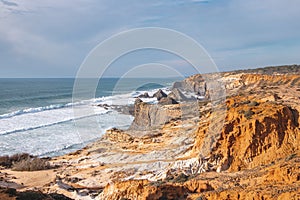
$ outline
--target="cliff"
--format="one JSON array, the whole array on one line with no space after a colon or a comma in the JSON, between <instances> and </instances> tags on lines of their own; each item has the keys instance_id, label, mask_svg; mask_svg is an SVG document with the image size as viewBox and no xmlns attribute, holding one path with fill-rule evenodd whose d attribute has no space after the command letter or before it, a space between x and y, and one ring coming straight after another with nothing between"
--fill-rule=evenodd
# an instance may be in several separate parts
<instances>
[{"instance_id":1,"label":"cliff","mask_svg":"<svg viewBox=\"0 0 300 200\"><path fill-rule=\"evenodd\" d=\"M300 198L299 173L299 165L300 160L299 153L293 157L288 157L285 159L279 159L267 165L263 165L249 170L244 170L240 172L226 173L207 172L197 177L189 177L165 181L152 182L152 183L146 180L134 180L114 183L106 186L102 194L98 199L104 199L111 200L123 198L126 199L147 200L154 199L180 199L197 200L201 199L212 200L218 199L222 200L233 199L250 199L254 200L269 199L283 199L296 200Z\"/></svg>"},{"instance_id":2,"label":"cliff","mask_svg":"<svg viewBox=\"0 0 300 200\"><path fill-rule=\"evenodd\" d=\"M224 125L218 139L213 147L210 155L199 163L198 157L206 137L210 123L204 119L210 119L212 112L208 103L200 103L200 119L197 123L197 129L194 133L194 141L193 146L166 170L164 178L154 181L144 180L134 180L117 182L106 186L101 197L105 199L117 199L121 196L130 199L258 199L299 199L300 188L299 141L300 132L299 127L299 106L300 76L296 74L291 75L285 74L235 74L225 73L221 76L221 80L224 84L228 95L226 102L227 112ZM210 90L201 75L195 75L179 83L174 83L173 88L204 95ZM194 173L193 168L198 162L198 172ZM205 105L206 109L201 109L201 105ZM114 191L111 195L108 191Z\"/></svg>"}]
</instances>

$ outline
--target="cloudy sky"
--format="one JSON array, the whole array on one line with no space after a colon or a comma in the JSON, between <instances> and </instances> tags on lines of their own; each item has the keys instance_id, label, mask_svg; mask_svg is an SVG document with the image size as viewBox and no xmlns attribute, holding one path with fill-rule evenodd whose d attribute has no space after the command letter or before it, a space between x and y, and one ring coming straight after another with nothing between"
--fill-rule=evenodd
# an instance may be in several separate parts
<instances>
[{"instance_id":1,"label":"cloudy sky","mask_svg":"<svg viewBox=\"0 0 300 200\"><path fill-rule=\"evenodd\" d=\"M285 64L300 64L300 0L294 0L170 0L118 0L32 0L28 1L20 0L0 0L0 77L74 77L84 59L96 45L113 35L133 28L150 27L162 27L177 30L193 38L205 48L221 71ZM114 68L108 72L106 76L119 76L131 67L151 62L160 63L179 69L186 75L194 73L192 69L178 57L147 50L142 52L138 52L116 62Z\"/></svg>"}]
</instances>

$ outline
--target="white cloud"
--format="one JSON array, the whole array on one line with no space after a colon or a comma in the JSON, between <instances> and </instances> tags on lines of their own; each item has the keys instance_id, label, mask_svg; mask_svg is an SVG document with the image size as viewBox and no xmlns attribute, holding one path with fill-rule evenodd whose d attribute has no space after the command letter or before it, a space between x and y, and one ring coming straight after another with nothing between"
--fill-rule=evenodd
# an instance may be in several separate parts
<instances>
[{"instance_id":1,"label":"white cloud","mask_svg":"<svg viewBox=\"0 0 300 200\"><path fill-rule=\"evenodd\" d=\"M32 65L39 65L44 62L50 66L60 66L73 75L81 61L89 51L100 42L117 33L132 28L150 26L157 26L175 29L184 33L194 38L206 48L210 54L214 57L225 67L238 64L242 66L251 63L258 65L262 63L273 62L272 55L276 58L276 63L281 63L298 60L294 56L299 49L300 33L299 13L300 1L296 0L283 1L279 0L254 0L248 1L240 0L222 1L208 0L168 0L164 1L132 0L125 1L107 0L63 0L59 1L47 0L33 0L29 1L17 0L0 0L0 47L12 52L12 58L6 58L6 60L17 58L25 61L29 57L32 61ZM277 53L283 50L290 53L280 57ZM8 64L1 61L0 67ZM259 59L255 59L257 55L261 55Z\"/></svg>"}]
</instances>

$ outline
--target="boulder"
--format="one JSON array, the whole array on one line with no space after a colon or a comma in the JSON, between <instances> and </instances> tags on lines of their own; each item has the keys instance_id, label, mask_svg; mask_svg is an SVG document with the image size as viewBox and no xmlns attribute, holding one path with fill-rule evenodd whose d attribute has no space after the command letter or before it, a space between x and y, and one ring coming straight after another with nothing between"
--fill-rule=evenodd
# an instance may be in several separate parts
<instances>
[{"instance_id":1,"label":"boulder","mask_svg":"<svg viewBox=\"0 0 300 200\"><path fill-rule=\"evenodd\" d=\"M174 82L172 87L173 89L178 88L182 88L183 86L182 82L175 81L177 82Z\"/></svg>"},{"instance_id":2,"label":"boulder","mask_svg":"<svg viewBox=\"0 0 300 200\"><path fill-rule=\"evenodd\" d=\"M130 129L135 130L147 130L160 127L172 119L175 119L181 116L181 114L180 110L176 107L167 109L165 108L160 104L148 104L142 101L141 99L137 98L135 102L134 109L134 119L130 127Z\"/></svg>"},{"instance_id":3,"label":"boulder","mask_svg":"<svg viewBox=\"0 0 300 200\"><path fill-rule=\"evenodd\" d=\"M158 101L162 98L165 97L167 97L167 93L166 95L160 88L156 93L154 93L153 97L156 97Z\"/></svg>"},{"instance_id":4,"label":"boulder","mask_svg":"<svg viewBox=\"0 0 300 200\"><path fill-rule=\"evenodd\" d=\"M129 143L133 141L133 139L129 134L125 133L125 131L115 128L112 128L112 129L107 130L105 136L104 134L103 139L106 139L112 141L110 142L122 143L124 142Z\"/></svg>"},{"instance_id":5,"label":"boulder","mask_svg":"<svg viewBox=\"0 0 300 200\"><path fill-rule=\"evenodd\" d=\"M158 104L164 105L177 104L178 104L178 102L172 98L170 97L163 97L159 100Z\"/></svg>"},{"instance_id":6,"label":"boulder","mask_svg":"<svg viewBox=\"0 0 300 200\"><path fill-rule=\"evenodd\" d=\"M150 96L146 91L145 93L138 96L138 98L150 98Z\"/></svg>"},{"instance_id":7,"label":"boulder","mask_svg":"<svg viewBox=\"0 0 300 200\"><path fill-rule=\"evenodd\" d=\"M172 92L168 94L168 97L173 99L177 101L186 101L190 99L186 97L178 88L174 88L173 90L172 88Z\"/></svg>"}]
</instances>

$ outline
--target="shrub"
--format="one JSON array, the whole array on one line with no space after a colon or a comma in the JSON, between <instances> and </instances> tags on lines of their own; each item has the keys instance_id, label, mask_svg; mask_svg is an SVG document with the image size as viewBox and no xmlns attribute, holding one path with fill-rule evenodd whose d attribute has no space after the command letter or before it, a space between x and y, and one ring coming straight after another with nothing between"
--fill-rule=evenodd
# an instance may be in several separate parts
<instances>
[{"instance_id":1,"label":"shrub","mask_svg":"<svg viewBox=\"0 0 300 200\"><path fill-rule=\"evenodd\" d=\"M34 171L50 169L50 165L48 161L44 159L38 158L39 157L31 158L29 156L29 158L22 160L18 162L13 163L12 170L17 171Z\"/></svg>"},{"instance_id":2,"label":"shrub","mask_svg":"<svg viewBox=\"0 0 300 200\"><path fill-rule=\"evenodd\" d=\"M26 153L21 153L19 154L15 154L11 156L1 156L0 159L0 166L2 166L6 168L11 168L14 162L20 162L22 160L27 159L31 157L33 157Z\"/></svg>"},{"instance_id":3,"label":"shrub","mask_svg":"<svg viewBox=\"0 0 300 200\"><path fill-rule=\"evenodd\" d=\"M11 162L9 158L9 156L1 156L0 159L0 165L4 167L10 167L12 163Z\"/></svg>"}]
</instances>

